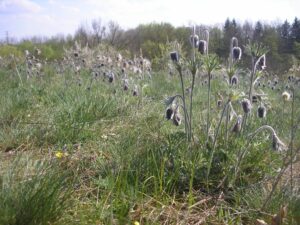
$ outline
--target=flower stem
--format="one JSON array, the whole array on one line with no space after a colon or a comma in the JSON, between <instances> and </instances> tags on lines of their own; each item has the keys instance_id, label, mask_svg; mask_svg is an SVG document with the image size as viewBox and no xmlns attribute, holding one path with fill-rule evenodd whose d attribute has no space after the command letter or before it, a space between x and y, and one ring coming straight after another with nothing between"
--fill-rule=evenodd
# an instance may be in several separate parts
<instances>
[{"instance_id":1,"label":"flower stem","mask_svg":"<svg viewBox=\"0 0 300 225\"><path fill-rule=\"evenodd\" d=\"M210 102L211 86L211 74L212 73L208 72L208 97L207 95L208 101L207 117L207 131L206 129L207 138L206 142L208 143L209 137L210 119Z\"/></svg>"},{"instance_id":2,"label":"flower stem","mask_svg":"<svg viewBox=\"0 0 300 225\"><path fill-rule=\"evenodd\" d=\"M185 132L187 136L188 141L190 139L189 135L188 126L187 111L185 97L185 93L184 84L183 77L181 69L180 68L179 72L181 84L182 94L182 98L184 111L185 125Z\"/></svg>"}]
</instances>

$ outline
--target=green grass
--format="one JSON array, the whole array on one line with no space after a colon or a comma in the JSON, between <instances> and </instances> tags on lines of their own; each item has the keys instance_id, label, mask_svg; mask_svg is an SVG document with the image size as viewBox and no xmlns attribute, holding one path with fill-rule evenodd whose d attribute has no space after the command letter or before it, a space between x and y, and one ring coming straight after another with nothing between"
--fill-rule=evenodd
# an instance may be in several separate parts
<instances>
[{"instance_id":1,"label":"green grass","mask_svg":"<svg viewBox=\"0 0 300 225\"><path fill-rule=\"evenodd\" d=\"M48 162L44 160L35 160L28 156L20 156L10 164L0 176L0 203L0 210L1 214L0 219L0 224L14 225L37 224L48 224L59 220L66 212L70 206L70 199L72 188L71 179L74 179L67 172L59 168L58 162Z\"/></svg>"},{"instance_id":2,"label":"green grass","mask_svg":"<svg viewBox=\"0 0 300 225\"><path fill-rule=\"evenodd\" d=\"M194 94L193 123L194 142L187 143L183 125L177 127L164 118L165 114L164 98L180 93L179 76L170 77L164 72L153 74L152 80L134 79L140 88L140 96L134 97L130 91L123 91L120 78L113 85L100 79L90 83L89 73L85 70L81 75L81 86L71 72L60 75L53 73L54 69L49 65L43 77L26 80L24 73L22 86L13 71L0 71L0 105L0 132L1 154L4 162L0 172L0 224L132 224L134 220L146 224L161 224L167 221L173 225L184 219L175 217L186 211L186 221L197 221L196 212L203 211L212 212L204 218L214 224L252 224L258 218L270 219L268 215L278 212L280 205L291 202L295 212L298 193L292 195L285 185L279 186L263 213L259 211L269 191L264 188L275 179L285 155L271 150L270 133L262 132L246 147L249 139L246 135L264 124L273 126L281 139L288 145L290 138L290 112L291 102L282 103L281 92L265 88L271 107L264 122L258 119L256 114L257 104L253 109L244 135L230 134L226 142L224 123L222 123L210 169L210 176L206 179L213 145L206 143L206 106L207 86L201 84L204 77L197 77ZM226 98L231 89L222 79L222 74L218 71L212 82L211 126L214 132L220 118L222 110L215 105L218 91ZM244 114L239 101L234 101L233 106L238 114ZM245 80L240 86L235 88L238 92L248 90ZM61 150L69 155L56 159L55 153ZM295 115L299 116L299 98L295 98L296 110ZM246 148L246 153L240 164L237 157ZM20 151L24 151L12 165L8 165ZM206 204L196 204L209 197L214 197ZM239 173L235 174L236 165L239 165ZM185 81L187 86L190 80L186 76ZM294 145L299 148L299 140ZM36 155L29 160L28 155ZM73 191L70 196L70 187Z\"/></svg>"}]
</instances>

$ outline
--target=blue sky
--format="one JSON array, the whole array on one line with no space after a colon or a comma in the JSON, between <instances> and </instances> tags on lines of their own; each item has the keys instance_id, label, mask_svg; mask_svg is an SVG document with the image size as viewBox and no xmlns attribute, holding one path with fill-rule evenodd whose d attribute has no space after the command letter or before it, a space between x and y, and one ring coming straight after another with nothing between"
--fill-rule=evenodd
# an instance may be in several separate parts
<instances>
[{"instance_id":1,"label":"blue sky","mask_svg":"<svg viewBox=\"0 0 300 225\"><path fill-rule=\"evenodd\" d=\"M176 26L195 24L219 24L224 22L227 17L234 18L238 21L242 22L248 20L253 22L259 20L267 22L281 22L288 19L291 23L296 16L300 18L300 0L211 0L186 0L182 1L172 0L0 0L0 38L4 38L7 30L10 35L18 38L39 35L50 36L58 33L69 34L73 34L77 27L81 24L90 24L92 19L101 18L104 23L110 20L116 21L124 28L132 28L142 23L157 22L169 22Z\"/></svg>"}]
</instances>

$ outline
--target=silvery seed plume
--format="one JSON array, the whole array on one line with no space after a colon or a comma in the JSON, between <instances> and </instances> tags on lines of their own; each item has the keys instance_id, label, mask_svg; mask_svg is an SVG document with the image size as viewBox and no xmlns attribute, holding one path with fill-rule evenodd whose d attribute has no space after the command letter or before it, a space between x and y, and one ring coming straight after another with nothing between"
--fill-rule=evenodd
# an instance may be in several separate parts
<instances>
[{"instance_id":1,"label":"silvery seed plume","mask_svg":"<svg viewBox=\"0 0 300 225\"><path fill-rule=\"evenodd\" d=\"M242 103L242 107L244 112L245 113L247 114L251 111L252 107L251 103L249 99L244 98L244 100L243 98L241 105Z\"/></svg>"},{"instance_id":2,"label":"silvery seed plume","mask_svg":"<svg viewBox=\"0 0 300 225\"><path fill-rule=\"evenodd\" d=\"M237 133L239 133L241 131L242 117L240 114L237 118L237 120L235 124L232 129L232 132Z\"/></svg>"}]
</instances>

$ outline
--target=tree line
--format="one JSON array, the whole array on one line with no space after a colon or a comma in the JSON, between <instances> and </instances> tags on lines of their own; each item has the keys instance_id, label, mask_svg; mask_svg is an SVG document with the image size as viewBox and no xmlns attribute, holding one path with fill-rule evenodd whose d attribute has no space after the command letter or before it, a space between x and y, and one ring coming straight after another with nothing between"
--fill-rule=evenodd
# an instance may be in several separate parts
<instances>
[{"instance_id":1,"label":"tree line","mask_svg":"<svg viewBox=\"0 0 300 225\"><path fill-rule=\"evenodd\" d=\"M59 35L49 38L34 37L30 39L24 40L14 45L14 47L23 50L38 45L42 46L45 50L44 56L49 60L62 57L63 53L62 45L67 48L72 46L76 40L82 45L87 45L92 48L100 44L107 44L112 46L122 52L126 52L132 56L142 53L144 57L148 58L155 62L159 62L159 59L165 56L168 43L176 40L181 43L184 51L187 55L191 50L188 36L189 37L192 31L191 27L183 26L179 27L175 27L169 23L159 23L141 24L135 28L126 30L119 26L118 23L111 21L105 25L101 19L94 19L90 25L80 25L72 36ZM267 47L269 50L267 55L269 71L276 72L283 72L287 70L300 59L300 20L296 17L291 23L287 20L282 23L270 24L258 21L253 24L247 21L242 24L237 23L235 19L226 19L223 25L208 26L202 25L196 25L196 31L201 35L206 28L210 31L210 41L209 46L210 52L216 53L225 64L228 57L230 48L230 40L234 35L239 41L239 46L245 46L249 41L259 43ZM248 65L250 61L245 55L242 61L243 64ZM3 44L0 48L0 55L3 54ZM153 68L160 69L158 63Z\"/></svg>"}]
</instances>

